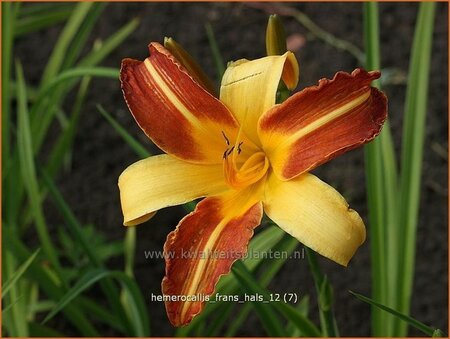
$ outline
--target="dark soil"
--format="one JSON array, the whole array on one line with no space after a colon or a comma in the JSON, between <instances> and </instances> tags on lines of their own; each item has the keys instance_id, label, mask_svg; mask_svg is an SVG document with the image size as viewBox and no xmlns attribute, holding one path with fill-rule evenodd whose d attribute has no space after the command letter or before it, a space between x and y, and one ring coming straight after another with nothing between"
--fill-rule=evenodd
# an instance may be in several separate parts
<instances>
[{"instance_id":1,"label":"dark soil","mask_svg":"<svg viewBox=\"0 0 450 339\"><path fill-rule=\"evenodd\" d=\"M420 215L417 244L416 270L411 315L423 322L448 332L448 280L447 231L448 209L447 157L436 151L439 147L448 150L448 114L447 99L448 87L447 4L439 3L437 7L431 68L430 93L427 116ZM265 55L264 38L267 12L239 3L122 3L109 4L96 26L94 34L95 38L105 38L134 17L142 19L140 26L119 49L104 62L106 66L119 67L121 59L128 57L143 59L147 56L147 44L151 41L162 41L165 36L172 36L196 57L211 77L215 79L215 70L204 27L205 22L211 22L225 61L243 58L253 59ZM132 134L151 150L156 151L132 119L125 104L117 81L95 79L85 106L73 153L73 163L71 169L61 175L58 184L77 217L84 223L92 223L110 239L121 240L125 235L119 201L117 178L127 166L138 159L133 152L96 110L95 105L100 103ZM335 311L342 336L370 336L370 308L350 295L348 289L370 296L371 287L370 268L370 237L357 253L347 269L323 258L319 261L335 289ZM151 317L152 336L171 336L174 332L167 319L163 304L149 301L150 293L159 294L164 268L163 260L144 260L144 250L161 250L166 237L184 214L181 208L169 208L159 212L153 219L137 229L136 278L146 298ZM380 7L382 59L383 67L407 74L418 4L398 3L381 3ZM339 70L351 71L358 66L357 60L351 55L312 37L303 26L291 18L284 18L287 34L301 33L307 41L296 54L301 66L301 78L299 88L314 84L322 77L331 77ZM363 150L359 149L346 154L319 168L315 173L341 192L353 208L359 212L367 224L367 208ZM338 37L349 41L362 49L362 4L297 3L289 5L301 10L320 26ZM37 83L61 27L56 27L17 40L15 55L24 65L27 79L32 85ZM315 293L306 260L288 260L279 274L272 282L270 289L275 292L295 292L313 297L311 313L316 320ZM389 111L396 150L400 150L405 93L405 83L385 85L384 90L389 100ZM238 333L239 337L265 335L257 317L252 315ZM110 264L120 270L123 264L120 260ZM415 330L411 330L410 335L421 335Z\"/></svg>"}]
</instances>

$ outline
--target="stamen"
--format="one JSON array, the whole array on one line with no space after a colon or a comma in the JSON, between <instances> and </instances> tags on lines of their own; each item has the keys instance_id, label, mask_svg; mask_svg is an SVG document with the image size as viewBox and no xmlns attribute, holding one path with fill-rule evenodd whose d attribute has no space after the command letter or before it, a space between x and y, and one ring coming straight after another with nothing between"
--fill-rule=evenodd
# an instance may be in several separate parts
<instances>
[{"instance_id":1,"label":"stamen","mask_svg":"<svg viewBox=\"0 0 450 339\"><path fill-rule=\"evenodd\" d=\"M226 159L224 161L224 172L225 178L228 184L232 187L237 189L241 189L250 185L258 181L264 177L269 167L269 162L264 153L262 152L256 152L245 161L243 165L238 168L235 161L234 162L236 152L235 151L232 158L227 156L234 150L234 146L232 149L228 150Z\"/></svg>"},{"instance_id":2,"label":"stamen","mask_svg":"<svg viewBox=\"0 0 450 339\"><path fill-rule=\"evenodd\" d=\"M229 140L224 132L225 131L221 131L223 136L225 140L227 145L229 146L230 145L230 141Z\"/></svg>"},{"instance_id":3,"label":"stamen","mask_svg":"<svg viewBox=\"0 0 450 339\"><path fill-rule=\"evenodd\" d=\"M233 135L231 142L223 130L221 131L222 135L225 140L227 147L223 154L223 166L225 179L229 186L235 189L242 189L257 182L263 178L266 174L270 165L268 160L263 152L250 142L246 146L245 153L242 146L244 144L245 138L243 128L243 124L241 124L236 136Z\"/></svg>"},{"instance_id":4,"label":"stamen","mask_svg":"<svg viewBox=\"0 0 450 339\"><path fill-rule=\"evenodd\" d=\"M243 141L241 141L238 145L237 149L237 153L240 154L242 151L241 146L243 143Z\"/></svg>"},{"instance_id":5,"label":"stamen","mask_svg":"<svg viewBox=\"0 0 450 339\"><path fill-rule=\"evenodd\" d=\"M232 153L235 148L235 146L232 146L228 151L226 154L226 156L228 156Z\"/></svg>"}]
</instances>

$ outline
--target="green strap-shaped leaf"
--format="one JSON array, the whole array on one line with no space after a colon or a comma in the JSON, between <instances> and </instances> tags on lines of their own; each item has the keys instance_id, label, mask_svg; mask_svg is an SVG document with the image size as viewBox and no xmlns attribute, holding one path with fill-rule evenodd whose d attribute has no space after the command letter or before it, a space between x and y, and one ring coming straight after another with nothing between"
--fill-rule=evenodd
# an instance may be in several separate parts
<instances>
[{"instance_id":1,"label":"green strap-shaped leaf","mask_svg":"<svg viewBox=\"0 0 450 339\"><path fill-rule=\"evenodd\" d=\"M408 315L410 309L415 263L416 242L421 185L423 152L425 137L428 91L434 23L436 3L430 2L421 2L419 9L411 55L410 68L406 95L401 164L399 223L401 227L401 240L399 244L399 253L397 283L395 290L398 295L398 303L396 309ZM396 323L393 335L402 337L407 335L407 327L405 323Z\"/></svg>"},{"instance_id":2,"label":"green strap-shaped leaf","mask_svg":"<svg viewBox=\"0 0 450 339\"><path fill-rule=\"evenodd\" d=\"M5 297L10 289L19 279L25 272L30 265L34 260L38 254L40 250L41 249L37 249L17 270L6 282L2 284L2 298Z\"/></svg>"},{"instance_id":3,"label":"green strap-shaped leaf","mask_svg":"<svg viewBox=\"0 0 450 339\"><path fill-rule=\"evenodd\" d=\"M132 320L137 330L136 336L149 336L149 328L147 312L145 306L143 297L135 281L122 272L116 271L110 271L102 269L93 269L95 270L88 271L60 300L55 307L45 318L42 323L44 324L51 319L72 301L87 289L102 279L109 277L113 278L123 285L129 296L130 307L132 314Z\"/></svg>"},{"instance_id":4,"label":"green strap-shaped leaf","mask_svg":"<svg viewBox=\"0 0 450 339\"><path fill-rule=\"evenodd\" d=\"M14 34L16 37L28 34L57 24L66 20L70 16L72 12L72 8L66 6L66 8L48 9L50 10L37 14L19 18L16 23L15 28Z\"/></svg>"},{"instance_id":5,"label":"green strap-shaped leaf","mask_svg":"<svg viewBox=\"0 0 450 339\"><path fill-rule=\"evenodd\" d=\"M18 128L17 145L20 163L20 169L30 203L32 213L36 228L42 247L43 251L54 268L57 272L61 273L61 268L57 253L51 240L49 234L41 204L33 154L33 141L30 129L29 116L25 82L21 65L17 61L16 68L16 72L18 88ZM62 279L64 284L64 275L58 274Z\"/></svg>"},{"instance_id":6,"label":"green strap-shaped leaf","mask_svg":"<svg viewBox=\"0 0 450 339\"><path fill-rule=\"evenodd\" d=\"M97 108L102 115L111 125L116 131L137 155L141 158L145 158L150 157L151 153L145 149L139 141L138 141L130 134L100 105L97 105Z\"/></svg>"},{"instance_id":7,"label":"green strap-shaped leaf","mask_svg":"<svg viewBox=\"0 0 450 339\"><path fill-rule=\"evenodd\" d=\"M93 3L79 3L74 9L57 42L50 57L45 69L41 80L41 84L45 84L49 82L58 72L64 60L65 55L71 41L78 31L85 17L88 13Z\"/></svg>"},{"instance_id":8,"label":"green strap-shaped leaf","mask_svg":"<svg viewBox=\"0 0 450 339\"><path fill-rule=\"evenodd\" d=\"M291 305L283 302L273 302L268 304L263 304L256 302L252 304L255 306L255 311L257 311L263 322L263 326L267 328L268 324L274 327L271 331L277 330L278 326L278 318L271 312L266 310L276 308L283 316L294 324L308 337L320 337L321 333L311 321L305 317ZM241 261L237 261L234 265L232 269L233 274L240 283L243 290L253 295L257 294L265 296L265 300L269 300L267 290L260 286ZM262 307L269 306L264 310ZM286 335L286 332L281 335Z\"/></svg>"},{"instance_id":9,"label":"green strap-shaped leaf","mask_svg":"<svg viewBox=\"0 0 450 339\"><path fill-rule=\"evenodd\" d=\"M350 291L349 292L353 295L360 300L374 306L378 307L378 308L387 312L393 315L414 327L431 337L438 336L445 336L442 331L430 327L415 319L411 317L401 313L386 306L376 302L373 300L360 294Z\"/></svg>"}]
</instances>

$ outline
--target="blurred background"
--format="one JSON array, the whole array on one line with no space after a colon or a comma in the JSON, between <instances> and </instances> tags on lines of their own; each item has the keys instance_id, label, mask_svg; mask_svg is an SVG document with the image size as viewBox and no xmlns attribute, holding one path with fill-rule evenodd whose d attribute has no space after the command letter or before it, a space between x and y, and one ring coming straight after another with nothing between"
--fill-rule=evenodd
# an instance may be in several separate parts
<instances>
[{"instance_id":1,"label":"blurred background","mask_svg":"<svg viewBox=\"0 0 450 339\"><path fill-rule=\"evenodd\" d=\"M110 3L101 8L78 58L82 59L121 28L135 18L140 21L132 26L128 35L97 64L118 69L122 59L127 57L142 60L148 56L147 44L152 41L163 42L164 37L172 37L194 56L210 77L219 83L205 25L210 24L225 62L242 58L255 59L265 55L265 32L268 15L275 12L281 14L288 38L288 48L294 51L300 63L300 82L297 90L317 83L320 78L331 78L339 70L350 72L361 65L363 47L362 4L314 3L287 3L280 5L248 3ZM71 149L65 153L59 169L53 177L55 185L78 221L93 248L99 248L106 267L113 270L123 270L126 229L122 224L117 178L124 169L139 158L97 108L99 104L152 154L159 152L144 135L134 121L124 102L118 79L93 77L90 81L78 118ZM430 94L426 122L426 134L416 259L416 266L411 315L425 323L448 332L448 204L448 9L446 3L438 3L436 11L430 82ZM382 87L389 100L389 113L396 151L400 148L406 85L411 46L418 8L416 3L379 3L380 16ZM164 261L160 259L145 259L144 251L161 251L166 237L186 213L181 207L163 209L151 220L136 228L134 276L148 311L152 336L174 336L174 329L168 321L163 303L151 301L150 294L161 294L160 286L164 273ZM342 336L370 336L370 307L349 294L350 290L366 295L371 293L370 237L356 254L347 269L320 257L320 265L334 288L336 319ZM47 64L74 4L58 4L47 5L48 13L55 8L62 13L53 25L26 30L14 37L11 62L11 78L17 79L14 62L21 61L30 101L41 82ZM337 189L368 224L363 150L357 149L334 160L313 171L323 180ZM65 235L67 220L50 196L43 202L43 211L50 238L59 254L62 267L73 281L84 273L85 263L78 244ZM305 259L289 259L267 287L277 293L298 293L300 297L310 295L310 318L318 323L314 285ZM45 166L57 140L70 121L70 112L78 103L79 87L78 83L67 91L57 118L52 121L44 138L41 150L36 156L36 167ZM39 245L38 230L29 222L23 222L19 237L32 253ZM265 336L257 316L252 312L237 332L237 336ZM79 335L78 330L60 313L45 324L66 335ZM92 302L106 306L105 296L97 284L83 292ZM19 9L17 22L25 19L37 4L25 2ZM98 327L103 336L123 335L117 329L104 324ZM3 216L9 214L7 201L15 191L3 190ZM48 313L54 303L42 312L34 312L35 322L39 323ZM18 105L14 95L18 83L15 79L12 89L12 113ZM11 137L15 139L16 118L13 112ZM23 198L21 213L26 213L28 204ZM3 247L13 246L7 239L3 236ZM25 276L32 281L34 272L27 272ZM39 293L35 300L45 299L45 294ZM421 335L418 331L411 329L410 335ZM330 34L325 42L323 32ZM17 259L17 267L23 260Z\"/></svg>"}]
</instances>

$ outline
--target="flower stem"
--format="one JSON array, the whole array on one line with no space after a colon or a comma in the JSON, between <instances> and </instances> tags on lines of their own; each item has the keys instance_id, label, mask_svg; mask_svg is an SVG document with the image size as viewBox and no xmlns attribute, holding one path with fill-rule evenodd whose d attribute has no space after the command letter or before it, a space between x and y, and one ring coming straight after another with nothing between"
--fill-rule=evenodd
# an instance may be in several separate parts
<instances>
[{"instance_id":1,"label":"flower stem","mask_svg":"<svg viewBox=\"0 0 450 339\"><path fill-rule=\"evenodd\" d=\"M321 329L323 337L338 337L339 334L336 321L334 316L332 304L333 304L333 296L332 287L327 278L321 271L316 256L315 252L307 247L305 248L310 270L312 274L314 281L318 298L318 304L320 315Z\"/></svg>"}]
</instances>

